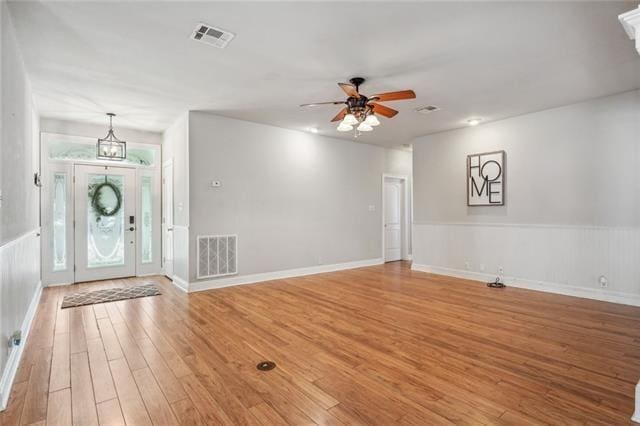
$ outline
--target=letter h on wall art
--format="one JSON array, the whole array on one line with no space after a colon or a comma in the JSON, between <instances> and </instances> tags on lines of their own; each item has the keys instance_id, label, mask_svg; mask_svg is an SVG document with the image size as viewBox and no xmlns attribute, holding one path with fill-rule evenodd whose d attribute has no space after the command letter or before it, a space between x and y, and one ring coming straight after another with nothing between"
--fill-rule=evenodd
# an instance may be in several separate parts
<instances>
[{"instance_id":1,"label":"letter h on wall art","mask_svg":"<svg viewBox=\"0 0 640 426\"><path fill-rule=\"evenodd\" d=\"M490 152L468 155L467 158L467 206L495 206L504 205L505 160L505 151Z\"/></svg>"}]
</instances>

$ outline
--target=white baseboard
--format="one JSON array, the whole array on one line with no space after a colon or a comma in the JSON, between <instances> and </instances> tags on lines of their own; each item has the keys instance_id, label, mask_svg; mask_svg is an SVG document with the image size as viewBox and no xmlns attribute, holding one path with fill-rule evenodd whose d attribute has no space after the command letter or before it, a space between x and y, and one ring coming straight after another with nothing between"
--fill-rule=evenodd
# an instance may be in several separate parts
<instances>
[{"instance_id":1,"label":"white baseboard","mask_svg":"<svg viewBox=\"0 0 640 426\"><path fill-rule=\"evenodd\" d=\"M571 296L615 303L636 306L640 306L640 295L615 292L585 287L572 286L556 283L539 281L507 276L503 278L503 282L512 287L527 289ZM450 268L412 263L412 270L483 282L495 281L496 275L492 274L462 270Z\"/></svg>"},{"instance_id":2,"label":"white baseboard","mask_svg":"<svg viewBox=\"0 0 640 426\"><path fill-rule=\"evenodd\" d=\"M72 282L64 282L60 283L51 283L46 285L45 287L54 287L65 286L75 284Z\"/></svg>"},{"instance_id":3,"label":"white baseboard","mask_svg":"<svg viewBox=\"0 0 640 426\"><path fill-rule=\"evenodd\" d=\"M4 371L0 380L0 411L4 411L7 406L13 383L24 349L27 343L27 339L33 323L38 307L43 287L40 281L37 286L36 291L31 301L22 324L21 329L22 337L20 345L11 349Z\"/></svg>"},{"instance_id":4,"label":"white baseboard","mask_svg":"<svg viewBox=\"0 0 640 426\"><path fill-rule=\"evenodd\" d=\"M159 272L155 272L142 274L137 274L136 277L146 277L153 276L164 275L164 273L160 271Z\"/></svg>"},{"instance_id":5,"label":"white baseboard","mask_svg":"<svg viewBox=\"0 0 640 426\"><path fill-rule=\"evenodd\" d=\"M635 411L631 419L634 422L640 423L640 382L636 385L635 392Z\"/></svg>"},{"instance_id":6,"label":"white baseboard","mask_svg":"<svg viewBox=\"0 0 640 426\"><path fill-rule=\"evenodd\" d=\"M180 290L185 293L189 292L189 283L175 275L172 278L172 282L174 286Z\"/></svg>"},{"instance_id":7,"label":"white baseboard","mask_svg":"<svg viewBox=\"0 0 640 426\"><path fill-rule=\"evenodd\" d=\"M323 265L301 268L240 276L236 276L210 280L193 282L188 285L189 292L194 292L220 288L261 282L324 273L383 264L383 258L371 259L327 265Z\"/></svg>"}]
</instances>

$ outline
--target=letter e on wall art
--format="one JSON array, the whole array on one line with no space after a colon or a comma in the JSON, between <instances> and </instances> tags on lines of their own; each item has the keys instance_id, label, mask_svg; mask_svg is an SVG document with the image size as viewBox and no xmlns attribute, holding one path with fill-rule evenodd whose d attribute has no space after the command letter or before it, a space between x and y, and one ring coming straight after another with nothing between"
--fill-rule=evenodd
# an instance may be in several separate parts
<instances>
[{"instance_id":1,"label":"letter e on wall art","mask_svg":"<svg viewBox=\"0 0 640 426\"><path fill-rule=\"evenodd\" d=\"M496 151L491 152L467 155L467 206L497 206L504 205L505 160L505 151Z\"/></svg>"}]
</instances>

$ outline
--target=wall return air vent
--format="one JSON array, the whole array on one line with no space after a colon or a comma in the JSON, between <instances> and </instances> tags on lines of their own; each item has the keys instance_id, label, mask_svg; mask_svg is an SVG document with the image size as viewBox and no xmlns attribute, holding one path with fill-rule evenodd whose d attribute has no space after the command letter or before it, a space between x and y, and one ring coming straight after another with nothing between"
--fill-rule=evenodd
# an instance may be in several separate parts
<instances>
[{"instance_id":1,"label":"wall return air vent","mask_svg":"<svg viewBox=\"0 0 640 426\"><path fill-rule=\"evenodd\" d=\"M218 277L237 274L237 235L207 235L207 236L197 236L197 279Z\"/></svg>"},{"instance_id":2,"label":"wall return air vent","mask_svg":"<svg viewBox=\"0 0 640 426\"><path fill-rule=\"evenodd\" d=\"M192 39L201 42L220 48L225 48L228 44L235 36L234 33L202 23L198 23L191 36Z\"/></svg>"}]
</instances>

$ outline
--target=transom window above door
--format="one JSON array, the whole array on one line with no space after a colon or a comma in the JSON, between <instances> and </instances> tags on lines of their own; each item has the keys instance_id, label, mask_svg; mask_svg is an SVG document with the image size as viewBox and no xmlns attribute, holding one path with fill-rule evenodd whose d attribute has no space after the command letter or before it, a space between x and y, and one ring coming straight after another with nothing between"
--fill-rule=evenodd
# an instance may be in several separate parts
<instances>
[{"instance_id":1,"label":"transom window above door","mask_svg":"<svg viewBox=\"0 0 640 426\"><path fill-rule=\"evenodd\" d=\"M80 137L70 139L70 137L65 135L58 136L54 134L47 134L47 155L50 160L74 161L104 163L105 161L109 162L109 160L100 160L96 159L96 145L94 140L90 138ZM118 163L123 164L135 165L142 167L152 167L156 165L157 157L156 149L140 146L131 145L127 151L127 157Z\"/></svg>"}]
</instances>

